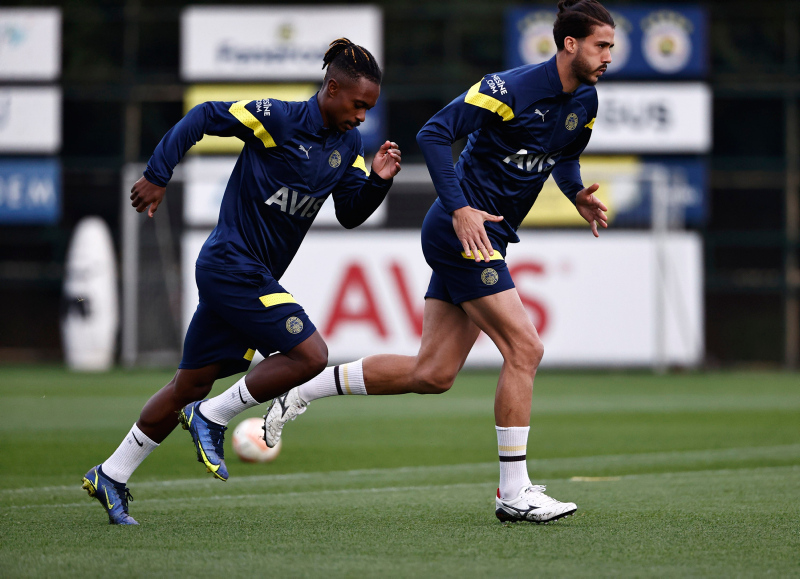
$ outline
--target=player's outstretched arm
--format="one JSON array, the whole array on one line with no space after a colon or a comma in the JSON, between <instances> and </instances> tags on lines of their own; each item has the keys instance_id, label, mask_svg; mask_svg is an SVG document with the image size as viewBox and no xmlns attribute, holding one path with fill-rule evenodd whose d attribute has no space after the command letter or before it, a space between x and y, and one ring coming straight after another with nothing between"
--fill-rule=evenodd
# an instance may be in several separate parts
<instances>
[{"instance_id":1,"label":"player's outstretched arm","mask_svg":"<svg viewBox=\"0 0 800 579\"><path fill-rule=\"evenodd\" d=\"M374 157L372 162L371 169L374 172L384 180L392 179L401 169L401 152L396 143L387 140L380 148Z\"/></svg>"},{"instance_id":2,"label":"player's outstretched arm","mask_svg":"<svg viewBox=\"0 0 800 579\"><path fill-rule=\"evenodd\" d=\"M145 177L142 177L132 186L130 199L132 200L132 206L140 213L144 212L149 206L148 216L152 218L158 207L165 195L165 188L154 184L148 181Z\"/></svg>"},{"instance_id":3,"label":"player's outstretched arm","mask_svg":"<svg viewBox=\"0 0 800 579\"><path fill-rule=\"evenodd\" d=\"M591 226L592 232L595 237L599 237L597 225L599 224L604 228L608 228L607 216L606 214L607 208L593 193L599 189L599 184L595 183L590 186L583 189L577 194L575 201L576 207L579 213Z\"/></svg>"},{"instance_id":4,"label":"player's outstretched arm","mask_svg":"<svg viewBox=\"0 0 800 579\"><path fill-rule=\"evenodd\" d=\"M499 222L503 220L503 216L496 216L469 206L465 206L455 210L452 214L453 226L458 238L461 242L467 257L472 257L477 263L483 258L485 262L490 262L490 256L495 255L484 226L485 221Z\"/></svg>"}]
</instances>

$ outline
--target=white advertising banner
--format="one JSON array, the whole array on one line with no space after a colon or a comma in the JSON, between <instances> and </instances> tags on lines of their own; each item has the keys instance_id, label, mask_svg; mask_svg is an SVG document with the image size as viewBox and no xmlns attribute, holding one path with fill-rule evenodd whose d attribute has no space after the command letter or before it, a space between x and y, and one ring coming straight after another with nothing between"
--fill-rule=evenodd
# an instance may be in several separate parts
<instances>
[{"instance_id":1,"label":"white advertising banner","mask_svg":"<svg viewBox=\"0 0 800 579\"><path fill-rule=\"evenodd\" d=\"M61 13L59 8L1 8L0 13L0 79L18 81L48 81L57 79L61 71Z\"/></svg>"},{"instance_id":2,"label":"white advertising banner","mask_svg":"<svg viewBox=\"0 0 800 579\"><path fill-rule=\"evenodd\" d=\"M705 83L666 83L600 82L597 86L599 106L591 140L586 151L592 153L620 152L625 153L706 153L710 151L712 140L712 92Z\"/></svg>"},{"instance_id":3,"label":"white advertising banner","mask_svg":"<svg viewBox=\"0 0 800 579\"><path fill-rule=\"evenodd\" d=\"M251 7L191 6L183 11L181 19L181 72L183 79L191 81L214 80L246 80L253 81L270 80L289 81L322 79L322 60L330 42L340 37L345 37L366 48L382 63L382 11L376 6L337 6Z\"/></svg>"},{"instance_id":4,"label":"white advertising banner","mask_svg":"<svg viewBox=\"0 0 800 579\"><path fill-rule=\"evenodd\" d=\"M61 106L62 100L61 89L57 87L0 87L0 153L31 153L48 154L57 153L61 146Z\"/></svg>"},{"instance_id":5,"label":"white advertising banner","mask_svg":"<svg viewBox=\"0 0 800 579\"><path fill-rule=\"evenodd\" d=\"M663 246L657 246L651 234L636 232L603 232L599 240L584 232L520 232L522 243L510 247L508 264L524 304L545 345L544 365L561 367L648 366L659 360L659 346L663 344L666 363L693 366L701 362L704 348L701 239L695 233L671 233ZM424 297L431 273L423 257L418 232L353 232L311 232L281 283L302 304L328 344L332 364L380 353L417 354L421 334ZM185 234L183 244L184 296L184 323L187 327L198 301L194 277L194 262L208 232ZM467 361L470 366L498 366L503 362L495 346L485 335L481 335ZM655 263L665 263L664 271L656 271Z\"/></svg>"},{"instance_id":6,"label":"white advertising banner","mask_svg":"<svg viewBox=\"0 0 800 579\"><path fill-rule=\"evenodd\" d=\"M184 172L184 222L191 227L214 227L218 220L221 203L227 184L238 157L228 156L198 156L183 161ZM323 205L315 219L312 228L323 226L340 226L336 218L334 200L330 198ZM380 226L386 221L387 204L383 203L362 226Z\"/></svg>"}]
</instances>

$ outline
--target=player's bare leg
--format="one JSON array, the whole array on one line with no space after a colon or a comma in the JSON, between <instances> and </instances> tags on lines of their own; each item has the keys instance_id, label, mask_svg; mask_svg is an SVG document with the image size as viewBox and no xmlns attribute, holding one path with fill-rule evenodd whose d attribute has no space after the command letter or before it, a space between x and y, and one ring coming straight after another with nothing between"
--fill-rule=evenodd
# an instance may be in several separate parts
<instances>
[{"instance_id":1,"label":"player's bare leg","mask_svg":"<svg viewBox=\"0 0 800 579\"><path fill-rule=\"evenodd\" d=\"M304 412L310 400L329 396L355 394L389 395L410 393L433 394L446 392L452 385L480 331L460 307L437 299L430 298L425 301L421 346L417 356L376 355L348 364L327 368L312 380L274 400L265 417L265 439L268 446L274 447L280 438L284 425Z\"/></svg>"},{"instance_id":2,"label":"player's bare leg","mask_svg":"<svg viewBox=\"0 0 800 579\"><path fill-rule=\"evenodd\" d=\"M184 428L191 434L198 459L215 478L225 481L229 477L224 458L224 435L229 421L238 414L282 393L314 376L324 369L327 362L327 347L317 331L286 353L277 354L265 358L250 372L221 394L209 400L189 403L180 412L179 419Z\"/></svg>"},{"instance_id":3,"label":"player's bare leg","mask_svg":"<svg viewBox=\"0 0 800 579\"><path fill-rule=\"evenodd\" d=\"M219 375L222 368L221 364L214 364L198 369L179 369L171 381L150 398L143 408L136 426L152 440L160 444L179 423L178 414L188 403L204 399L211 390L214 382Z\"/></svg>"},{"instance_id":4,"label":"player's bare leg","mask_svg":"<svg viewBox=\"0 0 800 579\"><path fill-rule=\"evenodd\" d=\"M430 298L425 301L421 345L417 356L383 355L369 356L363 360L363 371L366 390L369 395L388 395L409 393L436 394L449 390L479 335L480 329L471 321L462 308L437 299Z\"/></svg>"},{"instance_id":5,"label":"player's bare leg","mask_svg":"<svg viewBox=\"0 0 800 579\"><path fill-rule=\"evenodd\" d=\"M526 520L545 523L573 514L577 509L576 504L561 502L545 494L545 486L531 484L526 463L533 381L543 354L543 345L515 289L511 289L493 295L466 302L462 305L472 321L490 337L503 355L504 360L495 397L495 413L500 465L500 481L496 501L496 516L502 521Z\"/></svg>"},{"instance_id":6,"label":"player's bare leg","mask_svg":"<svg viewBox=\"0 0 800 579\"><path fill-rule=\"evenodd\" d=\"M192 370L178 370L172 380L151 397L145 405L138 420L115 451L105 462L90 469L83 478L81 486L105 508L111 524L134 525L139 524L128 514L128 500L132 498L126 484L133 472L144 460L168 435L178 425L178 415L183 405L203 398L210 390L221 369L221 365L212 365L204 368Z\"/></svg>"},{"instance_id":7,"label":"player's bare leg","mask_svg":"<svg viewBox=\"0 0 800 579\"><path fill-rule=\"evenodd\" d=\"M253 398L262 403L286 392L290 389L311 379L325 369L328 359L328 353L327 346L318 332L314 332L311 336L288 352L284 354L280 353L268 357L263 360L247 374L247 387Z\"/></svg>"},{"instance_id":8,"label":"player's bare leg","mask_svg":"<svg viewBox=\"0 0 800 579\"><path fill-rule=\"evenodd\" d=\"M465 302L461 305L473 322L490 337L501 353L504 360L501 370L495 397L495 417L497 425L503 427L529 426L533 384L534 378L544 351L540 338L515 289L511 289L500 293Z\"/></svg>"}]
</instances>

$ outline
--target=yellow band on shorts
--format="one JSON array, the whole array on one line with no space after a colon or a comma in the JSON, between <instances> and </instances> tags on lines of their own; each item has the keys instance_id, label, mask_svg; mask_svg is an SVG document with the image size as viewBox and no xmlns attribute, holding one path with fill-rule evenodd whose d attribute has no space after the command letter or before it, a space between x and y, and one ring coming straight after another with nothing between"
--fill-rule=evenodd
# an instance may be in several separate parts
<instances>
[{"instance_id":1,"label":"yellow band on shorts","mask_svg":"<svg viewBox=\"0 0 800 579\"><path fill-rule=\"evenodd\" d=\"M289 303L298 303L291 294L287 293L276 293L274 294L270 294L258 297L259 299L266 308L272 307L277 305Z\"/></svg>"},{"instance_id":2,"label":"yellow band on shorts","mask_svg":"<svg viewBox=\"0 0 800 579\"><path fill-rule=\"evenodd\" d=\"M500 253L500 252L495 250L494 255L490 255L489 258L490 261L499 260L504 260L504 257ZM471 260L475 258L467 256L466 252L462 251L461 255L463 258ZM480 259L480 260L484 260L482 253L478 250L476 250L475 253Z\"/></svg>"}]
</instances>

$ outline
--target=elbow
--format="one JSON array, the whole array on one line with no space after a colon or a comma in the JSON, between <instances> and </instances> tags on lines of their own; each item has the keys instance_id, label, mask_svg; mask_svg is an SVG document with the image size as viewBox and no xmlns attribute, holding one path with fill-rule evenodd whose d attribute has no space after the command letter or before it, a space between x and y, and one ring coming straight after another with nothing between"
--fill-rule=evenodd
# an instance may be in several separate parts
<instances>
[{"instance_id":1,"label":"elbow","mask_svg":"<svg viewBox=\"0 0 800 579\"><path fill-rule=\"evenodd\" d=\"M337 219L340 224L346 229L350 230L355 228L362 224L364 220L353 219L355 218L341 216L337 214Z\"/></svg>"}]
</instances>

